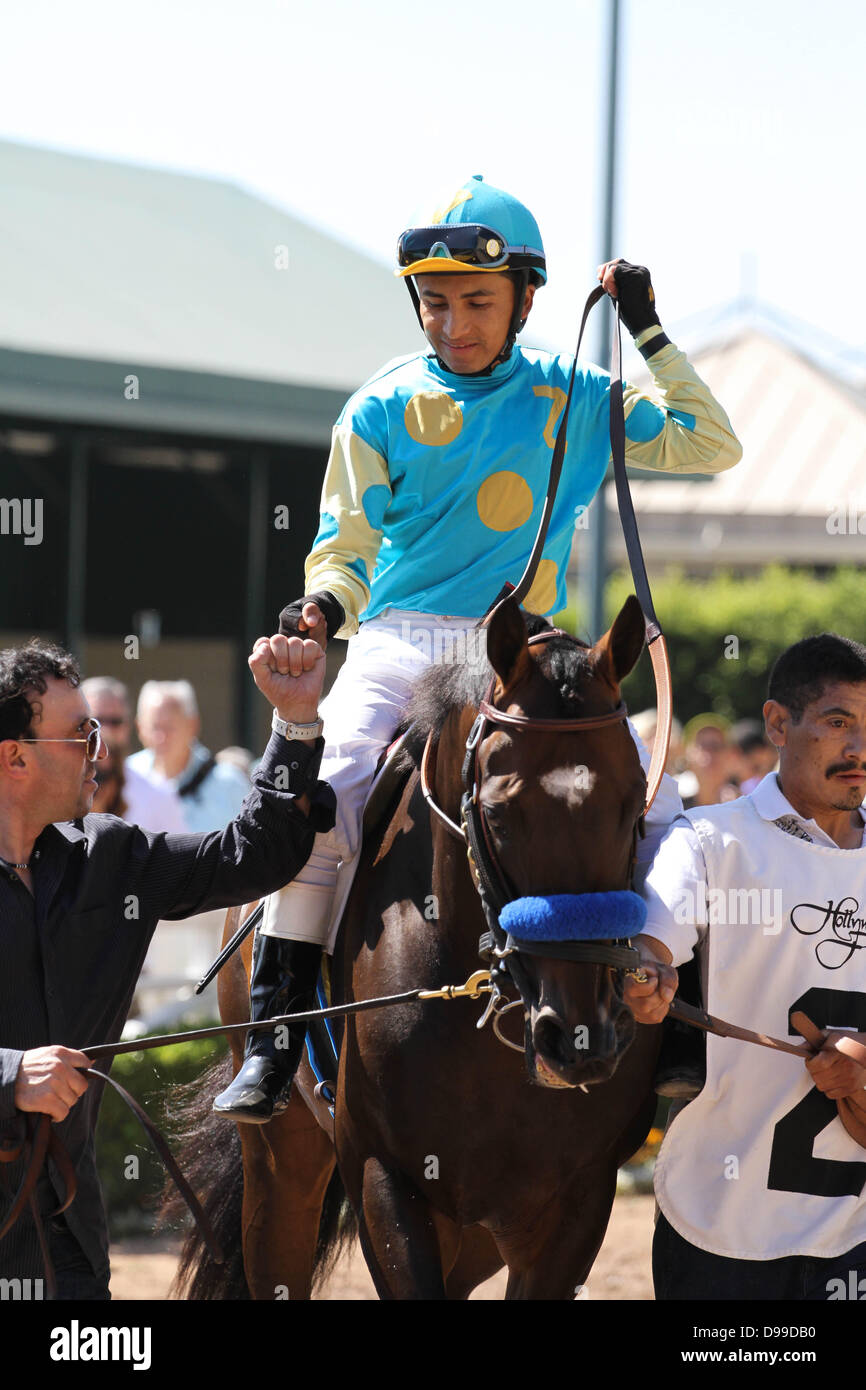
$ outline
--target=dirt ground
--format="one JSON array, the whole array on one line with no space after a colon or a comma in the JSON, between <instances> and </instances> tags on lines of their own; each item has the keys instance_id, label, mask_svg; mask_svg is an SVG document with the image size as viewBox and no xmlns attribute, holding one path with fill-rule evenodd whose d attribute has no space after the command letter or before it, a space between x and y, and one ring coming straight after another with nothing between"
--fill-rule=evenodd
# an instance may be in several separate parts
<instances>
[{"instance_id":1,"label":"dirt ground","mask_svg":"<svg viewBox=\"0 0 866 1390\"><path fill-rule=\"evenodd\" d=\"M650 1256L655 1199L648 1195L621 1195L616 1199L605 1240L582 1296L597 1300L651 1300L652 1296ZM111 1251L112 1278L111 1287L113 1299L120 1300L165 1300L176 1267L177 1244L148 1237L114 1244ZM324 1300L375 1300L376 1294L358 1245L337 1266L328 1285L318 1297ZM504 1296L506 1276L501 1272L473 1292L472 1299L499 1300Z\"/></svg>"}]
</instances>

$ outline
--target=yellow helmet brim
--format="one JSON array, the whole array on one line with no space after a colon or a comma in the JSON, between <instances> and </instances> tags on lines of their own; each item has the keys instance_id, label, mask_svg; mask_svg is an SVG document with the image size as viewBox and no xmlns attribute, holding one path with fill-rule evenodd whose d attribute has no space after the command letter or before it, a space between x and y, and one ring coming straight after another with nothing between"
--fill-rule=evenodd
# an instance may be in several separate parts
<instances>
[{"instance_id":1,"label":"yellow helmet brim","mask_svg":"<svg viewBox=\"0 0 866 1390\"><path fill-rule=\"evenodd\" d=\"M394 272L395 276L401 278L426 273L439 273L444 274L465 273L469 274L486 273L501 273L508 269L507 265L502 265L495 267L485 267L466 263L444 257L430 257L413 263L405 267L398 267Z\"/></svg>"}]
</instances>

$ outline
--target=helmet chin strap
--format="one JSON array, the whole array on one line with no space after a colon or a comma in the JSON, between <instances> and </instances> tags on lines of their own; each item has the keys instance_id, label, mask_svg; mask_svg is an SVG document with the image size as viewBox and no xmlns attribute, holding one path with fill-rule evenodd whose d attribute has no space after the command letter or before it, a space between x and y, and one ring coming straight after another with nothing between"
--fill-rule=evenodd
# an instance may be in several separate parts
<instances>
[{"instance_id":1,"label":"helmet chin strap","mask_svg":"<svg viewBox=\"0 0 866 1390\"><path fill-rule=\"evenodd\" d=\"M529 269L520 270L520 284L515 287L515 302L506 340L500 351L487 366L475 372L459 374L469 377L479 377L490 375L499 363L507 361L510 357L518 334L525 327L526 318L521 318L521 311L529 283ZM408 276L406 281L419 323L424 333L424 327L421 314L420 299L412 277ZM437 355L436 360L443 369L449 372L450 368Z\"/></svg>"}]
</instances>

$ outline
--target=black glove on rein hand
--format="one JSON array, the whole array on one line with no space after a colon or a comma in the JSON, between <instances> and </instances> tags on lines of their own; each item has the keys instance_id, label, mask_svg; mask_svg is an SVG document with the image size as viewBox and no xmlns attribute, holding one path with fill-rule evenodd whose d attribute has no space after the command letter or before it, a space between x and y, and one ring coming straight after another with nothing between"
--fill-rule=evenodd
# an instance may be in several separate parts
<instances>
[{"instance_id":1,"label":"black glove on rein hand","mask_svg":"<svg viewBox=\"0 0 866 1390\"><path fill-rule=\"evenodd\" d=\"M346 621L343 607L335 597L327 591L304 596L284 607L279 616L279 633L286 636L305 636L299 630L299 623L304 605L309 602L316 603L325 617L328 642Z\"/></svg>"},{"instance_id":2,"label":"black glove on rein hand","mask_svg":"<svg viewBox=\"0 0 866 1390\"><path fill-rule=\"evenodd\" d=\"M633 337L652 326L661 324L656 310L654 293L649 270L645 267L631 264L622 259L614 266L614 275L622 320Z\"/></svg>"}]
</instances>

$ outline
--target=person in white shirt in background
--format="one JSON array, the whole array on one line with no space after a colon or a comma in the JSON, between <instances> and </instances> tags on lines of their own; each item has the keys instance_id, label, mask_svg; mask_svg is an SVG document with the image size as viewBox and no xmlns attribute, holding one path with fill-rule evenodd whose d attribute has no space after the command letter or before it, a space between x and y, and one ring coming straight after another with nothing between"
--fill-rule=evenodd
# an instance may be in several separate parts
<instances>
[{"instance_id":1,"label":"person in white shirt in background","mask_svg":"<svg viewBox=\"0 0 866 1390\"><path fill-rule=\"evenodd\" d=\"M132 715L128 689L121 681L105 676L94 676L83 681L81 688L95 719L99 720L103 741L109 754L96 765L98 788L92 807L92 812L113 814L131 824L136 824L147 830L184 834L188 829L180 800L169 785L158 786L126 762L132 735Z\"/></svg>"},{"instance_id":2,"label":"person in white shirt in background","mask_svg":"<svg viewBox=\"0 0 866 1390\"><path fill-rule=\"evenodd\" d=\"M235 817L249 789L249 780L237 767L216 760L198 740L200 720L195 692L189 681L151 681L144 682L139 695L137 710L138 733L144 748L127 760L127 767L143 775L156 785L172 789L180 798L187 829L194 832L221 829Z\"/></svg>"},{"instance_id":3,"label":"person in white shirt in background","mask_svg":"<svg viewBox=\"0 0 866 1390\"><path fill-rule=\"evenodd\" d=\"M866 1043L866 832L862 803L866 790L866 647L831 633L805 639L782 653L771 672L763 719L780 761L751 794L722 805L693 807L673 822L646 878L647 923L636 944L642 952L646 982L628 979L623 994L638 1023L658 1024L667 1016L678 982L676 969L696 953L701 962L704 1009L728 1021L772 1037L799 1039L790 1017L801 1010L827 1037L807 1059L709 1034L706 1084L670 1121L653 1179L660 1211L654 1240L653 1261L656 1299L828 1300L861 1296L866 1274L866 1054L851 1043Z\"/></svg>"}]
</instances>

